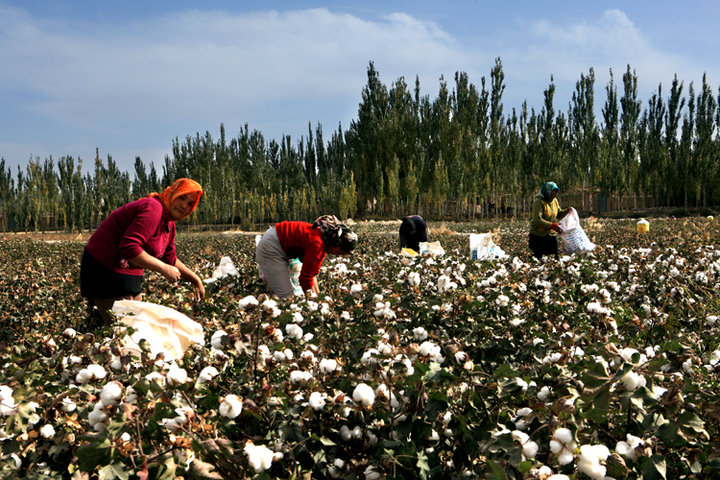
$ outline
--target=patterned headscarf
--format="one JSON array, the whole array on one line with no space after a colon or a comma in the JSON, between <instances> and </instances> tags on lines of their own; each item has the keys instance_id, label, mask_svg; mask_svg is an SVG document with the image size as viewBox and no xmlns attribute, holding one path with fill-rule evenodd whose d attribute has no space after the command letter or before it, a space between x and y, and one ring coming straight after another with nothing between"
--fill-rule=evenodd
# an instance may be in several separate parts
<instances>
[{"instance_id":1,"label":"patterned headscarf","mask_svg":"<svg viewBox=\"0 0 720 480\"><path fill-rule=\"evenodd\" d=\"M147 195L146 197L159 198L167 213L170 211L171 206L175 199L183 195L197 193L197 198L192 208L185 217L178 219L181 220L191 214L196 208L203 193L202 187L195 180L185 178L178 179L165 189L162 193L153 192Z\"/></svg>"},{"instance_id":2,"label":"patterned headscarf","mask_svg":"<svg viewBox=\"0 0 720 480\"><path fill-rule=\"evenodd\" d=\"M357 233L351 231L349 227L344 224L340 223L338 219L333 215L324 215L319 217L313 222L312 227L320 230L323 242L329 246L336 246L348 253L355 249L358 239Z\"/></svg>"},{"instance_id":3,"label":"patterned headscarf","mask_svg":"<svg viewBox=\"0 0 720 480\"><path fill-rule=\"evenodd\" d=\"M550 197L553 191L558 190L559 193L559 187L553 182L546 182L541 186L540 190L536 196L536 197L540 198L546 202L550 202Z\"/></svg>"}]
</instances>

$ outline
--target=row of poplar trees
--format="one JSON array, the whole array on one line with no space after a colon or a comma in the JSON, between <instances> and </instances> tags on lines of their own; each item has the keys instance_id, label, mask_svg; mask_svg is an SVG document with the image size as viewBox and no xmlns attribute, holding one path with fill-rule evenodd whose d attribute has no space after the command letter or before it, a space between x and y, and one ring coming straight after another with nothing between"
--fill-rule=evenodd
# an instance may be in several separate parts
<instances>
[{"instance_id":1,"label":"row of poplar trees","mask_svg":"<svg viewBox=\"0 0 720 480\"><path fill-rule=\"evenodd\" d=\"M490 71L489 79L481 78L479 87L470 82L467 73L456 73L452 87L442 77L436 98L420 94L419 78L411 88L402 77L387 87L371 61L356 118L345 131L340 124L327 140L320 124L294 143L289 136L267 141L258 130L250 131L247 124L229 141L222 124L217 141L208 132L172 141L172 154L165 157L161 172L136 157L133 174L120 170L109 154L104 162L97 153L92 170L84 169L80 158L31 159L23 170L19 167L15 175L0 161L0 230L64 229L69 231L94 228L114 209L149 192L160 190L177 178L190 176L202 185L206 192L197 210L190 218L191 225L232 224L244 227L286 219L311 220L322 213L333 213L342 218L395 218L418 212L430 218L469 219L497 212L501 204L505 214L522 215L528 211L533 196L544 181L553 180L567 191L584 191L603 198L627 196L653 197L655 206L705 207L717 204L720 197L717 180L720 169L720 108L704 76L701 87L686 86L675 76L667 94L660 87L644 105L638 97L636 72L628 66L619 85L611 71L599 120L596 116L594 69L581 75L566 111L555 109L555 87L552 76L539 109L529 108L526 102L506 113L503 106L504 74L499 57ZM577 205L578 209L594 210L595 204Z\"/></svg>"}]
</instances>

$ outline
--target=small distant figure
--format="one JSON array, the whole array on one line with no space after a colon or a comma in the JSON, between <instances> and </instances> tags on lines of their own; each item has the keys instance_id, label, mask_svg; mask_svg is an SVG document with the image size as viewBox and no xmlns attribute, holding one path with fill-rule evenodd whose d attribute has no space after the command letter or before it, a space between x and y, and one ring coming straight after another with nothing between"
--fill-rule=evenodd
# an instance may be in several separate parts
<instances>
[{"instance_id":1,"label":"small distant figure","mask_svg":"<svg viewBox=\"0 0 720 480\"><path fill-rule=\"evenodd\" d=\"M302 264L298 279L303 292L319 293L319 286L316 277L327 254L338 255L349 255L356 247L358 235L332 215L323 215L312 223L296 221L284 221L271 226L260 239L256 248L256 260L270 291L282 299L288 299L296 293L291 278L290 261L297 258Z\"/></svg>"},{"instance_id":2,"label":"small distant figure","mask_svg":"<svg viewBox=\"0 0 720 480\"><path fill-rule=\"evenodd\" d=\"M553 182L546 182L541 187L533 202L531 217L529 237L529 247L537 259L541 259L545 255L552 255L558 258L558 251L557 234L563 233L557 222L563 218L570 212L570 207L562 210L556 197L559 192L559 187Z\"/></svg>"},{"instance_id":3,"label":"small distant figure","mask_svg":"<svg viewBox=\"0 0 720 480\"><path fill-rule=\"evenodd\" d=\"M401 248L409 248L419 253L419 244L422 242L428 242L428 238L427 225L424 219L418 215L413 215L403 217L399 232L399 240Z\"/></svg>"}]
</instances>

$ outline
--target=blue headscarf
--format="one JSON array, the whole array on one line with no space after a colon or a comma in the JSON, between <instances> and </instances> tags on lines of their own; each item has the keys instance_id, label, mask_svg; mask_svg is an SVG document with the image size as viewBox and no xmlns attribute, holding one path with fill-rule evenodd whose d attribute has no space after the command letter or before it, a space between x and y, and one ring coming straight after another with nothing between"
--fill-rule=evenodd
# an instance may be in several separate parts
<instances>
[{"instance_id":1,"label":"blue headscarf","mask_svg":"<svg viewBox=\"0 0 720 480\"><path fill-rule=\"evenodd\" d=\"M553 182L546 182L541 186L540 190L536 196L536 197L548 202L550 201L550 197L553 191L557 190L559 193L559 187Z\"/></svg>"}]
</instances>

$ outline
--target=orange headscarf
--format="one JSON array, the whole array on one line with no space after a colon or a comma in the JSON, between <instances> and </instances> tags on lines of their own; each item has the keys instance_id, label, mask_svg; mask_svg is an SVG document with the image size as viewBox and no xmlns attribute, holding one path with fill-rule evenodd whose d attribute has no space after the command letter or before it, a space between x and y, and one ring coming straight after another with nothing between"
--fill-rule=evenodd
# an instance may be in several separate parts
<instances>
[{"instance_id":1,"label":"orange headscarf","mask_svg":"<svg viewBox=\"0 0 720 480\"><path fill-rule=\"evenodd\" d=\"M185 178L178 179L165 189L162 194L155 192L148 194L147 197L159 198L166 211L170 211L171 206L175 199L183 195L197 193L197 198L190 212L179 220L188 216L195 210L203 193L202 187L195 180Z\"/></svg>"}]
</instances>

